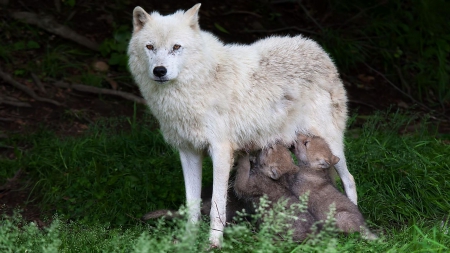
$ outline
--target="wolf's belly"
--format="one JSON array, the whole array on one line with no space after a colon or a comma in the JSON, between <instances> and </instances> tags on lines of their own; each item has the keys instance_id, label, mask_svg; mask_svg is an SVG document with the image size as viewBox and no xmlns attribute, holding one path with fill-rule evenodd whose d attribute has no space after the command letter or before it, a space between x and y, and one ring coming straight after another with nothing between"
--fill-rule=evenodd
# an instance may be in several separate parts
<instances>
[{"instance_id":1,"label":"wolf's belly","mask_svg":"<svg viewBox=\"0 0 450 253\"><path fill-rule=\"evenodd\" d=\"M275 143L275 142L290 143L295 139L297 131L302 130L302 125L304 125L301 115L293 115L287 110L279 110L277 111L267 112L259 114L253 115L253 117L243 118L240 124L233 124L234 128L231 129L230 138L235 149L249 148L250 149L259 149Z\"/></svg>"},{"instance_id":2,"label":"wolf's belly","mask_svg":"<svg viewBox=\"0 0 450 253\"><path fill-rule=\"evenodd\" d=\"M168 119L167 116L163 119L159 119L162 133L168 143L178 148L183 147L192 147L198 149L206 149L212 144L216 143L229 142L234 150L245 148L258 149L279 141L287 143L293 141L299 128L294 124L298 124L298 120L290 120L290 115L283 113L271 113L267 115L259 114L246 117L236 117L233 119L226 117L217 116L212 118L206 118L198 119L190 115L185 115L182 120L175 118Z\"/></svg>"}]
</instances>

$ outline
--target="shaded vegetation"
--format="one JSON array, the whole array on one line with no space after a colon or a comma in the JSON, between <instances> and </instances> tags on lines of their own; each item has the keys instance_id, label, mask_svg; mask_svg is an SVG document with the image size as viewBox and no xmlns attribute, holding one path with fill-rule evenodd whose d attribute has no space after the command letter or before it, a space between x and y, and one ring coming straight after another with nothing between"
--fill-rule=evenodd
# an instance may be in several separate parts
<instances>
[{"instance_id":1,"label":"shaded vegetation","mask_svg":"<svg viewBox=\"0 0 450 253\"><path fill-rule=\"evenodd\" d=\"M444 0L436 0L404 1L400 0L386 1L336 0L324 1L272 1L262 0L250 3L229 0L222 3L218 9L208 3L204 3L200 12L202 28L213 32L228 42L250 42L274 33L283 34L295 34L302 33L317 40L332 56L345 78L355 85L365 85L349 75L363 74L376 80L375 86L385 85L411 102L420 102L428 105L432 108L444 111L450 100L449 78L450 68L450 29L447 21L450 14L450 3ZM165 14L171 13L178 8L188 9L192 4L169 3L165 5L151 2L147 3L124 1L117 1L105 7L99 4L74 1L71 5L64 1L58 12L50 2L42 6L48 14L53 15L74 29L86 33L95 38L100 45L99 52L93 52L34 27L9 18L6 12L1 13L6 20L0 24L0 29L6 37L5 43L0 46L0 56L13 74L18 77L26 78L33 72L43 79L50 78L64 78L72 82L81 82L88 85L109 87L111 82L105 76L123 84L132 83L126 70L127 62L126 50L131 33L131 11L134 6L141 5L148 11L157 10ZM98 71L91 63L99 60L104 61L110 66L109 75ZM83 20L84 15L74 15L85 11L93 20ZM81 21L95 22L87 26L81 25ZM236 16L232 13L241 13L246 15Z\"/></svg>"},{"instance_id":2,"label":"shaded vegetation","mask_svg":"<svg viewBox=\"0 0 450 253\"><path fill-rule=\"evenodd\" d=\"M447 24L450 13L450 3L444 0L398 1L369 1L347 0L345 1L331 1L331 11L336 12L345 21L337 27L331 25L320 37L335 59L340 66L346 66L357 63L364 63L378 67L391 79L401 87L404 92L420 100L430 103L441 103L442 107L450 98L449 84L450 60L448 56L450 52L450 28Z\"/></svg>"}]
</instances>

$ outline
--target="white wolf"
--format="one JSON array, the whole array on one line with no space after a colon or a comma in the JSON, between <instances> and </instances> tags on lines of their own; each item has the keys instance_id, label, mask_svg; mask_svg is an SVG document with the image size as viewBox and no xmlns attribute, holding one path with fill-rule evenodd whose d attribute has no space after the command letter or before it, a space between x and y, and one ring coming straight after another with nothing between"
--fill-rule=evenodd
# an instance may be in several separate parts
<instances>
[{"instance_id":1,"label":"white wolf","mask_svg":"<svg viewBox=\"0 0 450 253\"><path fill-rule=\"evenodd\" d=\"M348 197L356 204L357 196L353 177L348 171L344 154L343 135L347 121L346 93L333 62L317 43L301 36L289 37L270 37L249 45L225 45L213 35L200 29L198 19L199 3L186 12L178 11L171 15L163 16L156 12L149 14L140 7L135 8L133 14L133 33L128 49L130 70L153 115L158 119L165 141L179 149L185 183L186 197L190 218L195 223L199 218L202 169L202 159L206 150L213 160L213 187L210 242L212 246L220 246L226 213L226 204L229 173L233 163L233 152L245 148L258 149L277 142L291 145L297 138L297 133L316 135L325 138L335 155L341 158L340 162L335 166L342 180Z\"/></svg>"}]
</instances>

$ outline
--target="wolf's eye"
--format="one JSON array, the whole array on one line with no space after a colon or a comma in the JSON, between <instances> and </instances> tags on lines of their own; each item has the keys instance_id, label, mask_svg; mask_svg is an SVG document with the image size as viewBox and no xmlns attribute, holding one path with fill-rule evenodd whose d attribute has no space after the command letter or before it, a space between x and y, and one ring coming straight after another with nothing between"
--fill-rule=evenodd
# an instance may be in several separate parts
<instances>
[{"instance_id":1,"label":"wolf's eye","mask_svg":"<svg viewBox=\"0 0 450 253\"><path fill-rule=\"evenodd\" d=\"M304 144L307 148L307 145L308 147L309 141L305 141Z\"/></svg>"},{"instance_id":2,"label":"wolf's eye","mask_svg":"<svg viewBox=\"0 0 450 253\"><path fill-rule=\"evenodd\" d=\"M176 44L173 46L173 50L177 50L181 48L181 45Z\"/></svg>"},{"instance_id":3,"label":"wolf's eye","mask_svg":"<svg viewBox=\"0 0 450 253\"><path fill-rule=\"evenodd\" d=\"M147 47L146 48L149 50L153 50L154 48L154 46L150 44L145 46Z\"/></svg>"}]
</instances>

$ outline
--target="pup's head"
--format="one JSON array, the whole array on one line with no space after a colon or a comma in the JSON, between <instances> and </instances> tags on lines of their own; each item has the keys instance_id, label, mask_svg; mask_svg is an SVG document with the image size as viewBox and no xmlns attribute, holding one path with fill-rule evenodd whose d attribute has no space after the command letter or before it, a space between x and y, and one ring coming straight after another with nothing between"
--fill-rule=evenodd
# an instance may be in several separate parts
<instances>
[{"instance_id":1,"label":"pup's head","mask_svg":"<svg viewBox=\"0 0 450 253\"><path fill-rule=\"evenodd\" d=\"M128 53L130 57L129 65L131 70L140 72L145 73L154 81L161 84L176 79L180 73L186 59L189 58L186 51L196 51L199 42L198 38L200 33L200 29L198 21L198 12L201 4L197 4L185 12L180 10L170 15L164 16L156 12L149 14L141 7L136 7L133 12L133 34L129 44Z\"/></svg>"},{"instance_id":2,"label":"pup's head","mask_svg":"<svg viewBox=\"0 0 450 253\"><path fill-rule=\"evenodd\" d=\"M285 147L282 145L278 144L266 148L262 150L257 158L256 165L265 175L275 180L279 179L283 175L287 173L293 174L298 172L299 168L295 164L291 156L291 152Z\"/></svg>"},{"instance_id":3,"label":"pup's head","mask_svg":"<svg viewBox=\"0 0 450 253\"><path fill-rule=\"evenodd\" d=\"M294 144L294 152L299 162L299 164L307 166L314 169L325 169L329 168L339 162L340 159L337 156L333 155L328 144L323 138L316 136L311 137L302 135L299 134L297 140Z\"/></svg>"}]
</instances>

